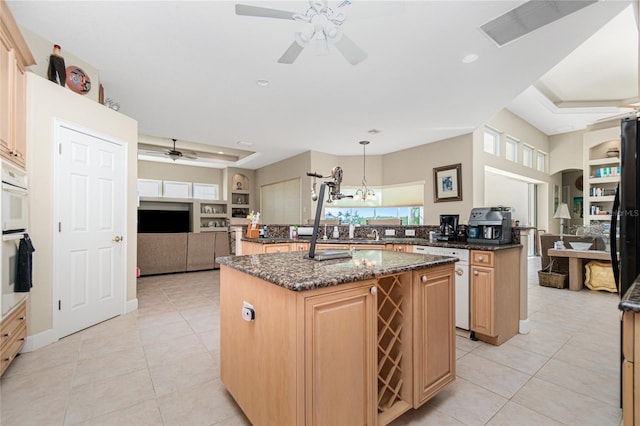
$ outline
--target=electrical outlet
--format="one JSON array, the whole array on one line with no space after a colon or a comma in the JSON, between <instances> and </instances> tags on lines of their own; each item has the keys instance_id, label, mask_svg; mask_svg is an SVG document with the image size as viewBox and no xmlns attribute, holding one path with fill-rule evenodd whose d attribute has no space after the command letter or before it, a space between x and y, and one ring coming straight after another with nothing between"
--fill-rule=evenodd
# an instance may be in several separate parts
<instances>
[{"instance_id":1,"label":"electrical outlet","mask_svg":"<svg viewBox=\"0 0 640 426\"><path fill-rule=\"evenodd\" d=\"M395 236L395 229L386 229L385 232L385 236Z\"/></svg>"},{"instance_id":2,"label":"electrical outlet","mask_svg":"<svg viewBox=\"0 0 640 426\"><path fill-rule=\"evenodd\" d=\"M415 229L406 229L405 232L405 236L410 237L415 236Z\"/></svg>"}]
</instances>

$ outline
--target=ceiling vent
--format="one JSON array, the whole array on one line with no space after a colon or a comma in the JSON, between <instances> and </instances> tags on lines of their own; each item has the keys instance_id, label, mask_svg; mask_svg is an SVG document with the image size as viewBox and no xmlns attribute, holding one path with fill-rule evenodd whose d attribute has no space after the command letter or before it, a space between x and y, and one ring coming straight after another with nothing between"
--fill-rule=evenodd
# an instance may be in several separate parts
<instances>
[{"instance_id":1,"label":"ceiling vent","mask_svg":"<svg viewBox=\"0 0 640 426\"><path fill-rule=\"evenodd\" d=\"M531 0L492 20L481 26L481 28L498 46L502 46L548 24L554 22L579 10L597 2L599 0L557 0L553 1L545 0Z\"/></svg>"}]
</instances>

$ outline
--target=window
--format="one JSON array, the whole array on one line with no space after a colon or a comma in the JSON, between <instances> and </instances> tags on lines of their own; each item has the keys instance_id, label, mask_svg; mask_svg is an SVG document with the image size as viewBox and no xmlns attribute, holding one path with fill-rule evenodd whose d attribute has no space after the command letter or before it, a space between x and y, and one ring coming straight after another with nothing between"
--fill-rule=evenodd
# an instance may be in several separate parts
<instances>
[{"instance_id":1,"label":"window","mask_svg":"<svg viewBox=\"0 0 640 426\"><path fill-rule=\"evenodd\" d=\"M339 219L341 224L355 224L366 225L367 219L383 219L400 218L403 225L422 225L424 217L422 206L400 206L396 207L324 207L325 219Z\"/></svg>"},{"instance_id":2,"label":"window","mask_svg":"<svg viewBox=\"0 0 640 426\"><path fill-rule=\"evenodd\" d=\"M518 146L519 142L512 138L506 136L505 143L505 155L507 160L515 162L518 162Z\"/></svg>"},{"instance_id":3,"label":"window","mask_svg":"<svg viewBox=\"0 0 640 426\"><path fill-rule=\"evenodd\" d=\"M546 155L543 153L538 151L537 153L536 160L536 169L541 172L544 172L545 170Z\"/></svg>"},{"instance_id":4,"label":"window","mask_svg":"<svg viewBox=\"0 0 640 426\"><path fill-rule=\"evenodd\" d=\"M138 196L143 197L162 197L161 187L162 188L162 180L142 179L138 179L137 184Z\"/></svg>"},{"instance_id":5,"label":"window","mask_svg":"<svg viewBox=\"0 0 640 426\"><path fill-rule=\"evenodd\" d=\"M498 156L500 155L500 134L496 131L485 127L484 132L484 151L491 154Z\"/></svg>"},{"instance_id":6,"label":"window","mask_svg":"<svg viewBox=\"0 0 640 426\"><path fill-rule=\"evenodd\" d=\"M163 196L167 198L191 198L191 183L187 182L167 181L163 181Z\"/></svg>"},{"instance_id":7,"label":"window","mask_svg":"<svg viewBox=\"0 0 640 426\"><path fill-rule=\"evenodd\" d=\"M193 183L193 199L214 200L219 200L218 191L218 185L214 184Z\"/></svg>"},{"instance_id":8,"label":"window","mask_svg":"<svg viewBox=\"0 0 640 426\"><path fill-rule=\"evenodd\" d=\"M531 147L527 145L523 145L522 153L523 159L523 165L527 167L533 167L533 157L534 149Z\"/></svg>"}]
</instances>

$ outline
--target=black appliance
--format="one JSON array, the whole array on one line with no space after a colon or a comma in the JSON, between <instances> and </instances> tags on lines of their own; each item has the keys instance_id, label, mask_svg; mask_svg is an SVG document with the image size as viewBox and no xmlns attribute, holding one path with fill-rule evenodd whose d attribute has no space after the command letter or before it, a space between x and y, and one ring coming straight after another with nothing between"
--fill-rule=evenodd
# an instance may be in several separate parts
<instances>
[{"instance_id":1,"label":"black appliance","mask_svg":"<svg viewBox=\"0 0 640 426\"><path fill-rule=\"evenodd\" d=\"M439 215L440 225L440 235L436 238L438 242L439 241L455 241L458 227L459 215L455 214L455 215Z\"/></svg>"},{"instance_id":2,"label":"black appliance","mask_svg":"<svg viewBox=\"0 0 640 426\"><path fill-rule=\"evenodd\" d=\"M640 243L640 202L640 125L637 117L622 119L621 126L621 159L620 182L617 190L613 208L610 232L612 266L619 294L622 297L630 287L640 272L640 251L638 247Z\"/></svg>"},{"instance_id":3,"label":"black appliance","mask_svg":"<svg viewBox=\"0 0 640 426\"><path fill-rule=\"evenodd\" d=\"M638 118L634 117L621 120L621 158L620 181L616 191L612 211L610 231L610 246L612 267L616 284L620 297L624 296L640 272L640 252L637 247L640 242L640 218L638 214L640 210L640 128ZM621 320L620 327L620 339L621 343L620 360L620 395L622 395L622 362L623 358L622 347L624 338ZM622 397L619 405L622 406Z\"/></svg>"}]
</instances>

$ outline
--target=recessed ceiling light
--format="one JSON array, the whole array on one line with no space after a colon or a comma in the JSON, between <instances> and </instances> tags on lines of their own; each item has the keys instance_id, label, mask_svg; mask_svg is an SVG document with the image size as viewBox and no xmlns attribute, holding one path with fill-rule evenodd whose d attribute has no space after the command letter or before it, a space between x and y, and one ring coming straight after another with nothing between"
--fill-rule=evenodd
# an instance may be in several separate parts
<instances>
[{"instance_id":1,"label":"recessed ceiling light","mask_svg":"<svg viewBox=\"0 0 640 426\"><path fill-rule=\"evenodd\" d=\"M269 85L271 83L268 80L260 79L256 81L256 85L264 87Z\"/></svg>"},{"instance_id":2,"label":"recessed ceiling light","mask_svg":"<svg viewBox=\"0 0 640 426\"><path fill-rule=\"evenodd\" d=\"M472 53L467 55L462 58L462 62L466 64L472 63L476 61L479 57L477 54Z\"/></svg>"},{"instance_id":3,"label":"recessed ceiling light","mask_svg":"<svg viewBox=\"0 0 640 426\"><path fill-rule=\"evenodd\" d=\"M220 155L224 155L224 152L220 151L216 152Z\"/></svg>"},{"instance_id":4,"label":"recessed ceiling light","mask_svg":"<svg viewBox=\"0 0 640 426\"><path fill-rule=\"evenodd\" d=\"M237 143L238 145L247 146L252 146L253 144L252 142L242 141L238 141Z\"/></svg>"},{"instance_id":5,"label":"recessed ceiling light","mask_svg":"<svg viewBox=\"0 0 640 426\"><path fill-rule=\"evenodd\" d=\"M371 129L367 131L369 132L367 133L374 135L380 133L380 130L375 129Z\"/></svg>"}]
</instances>

